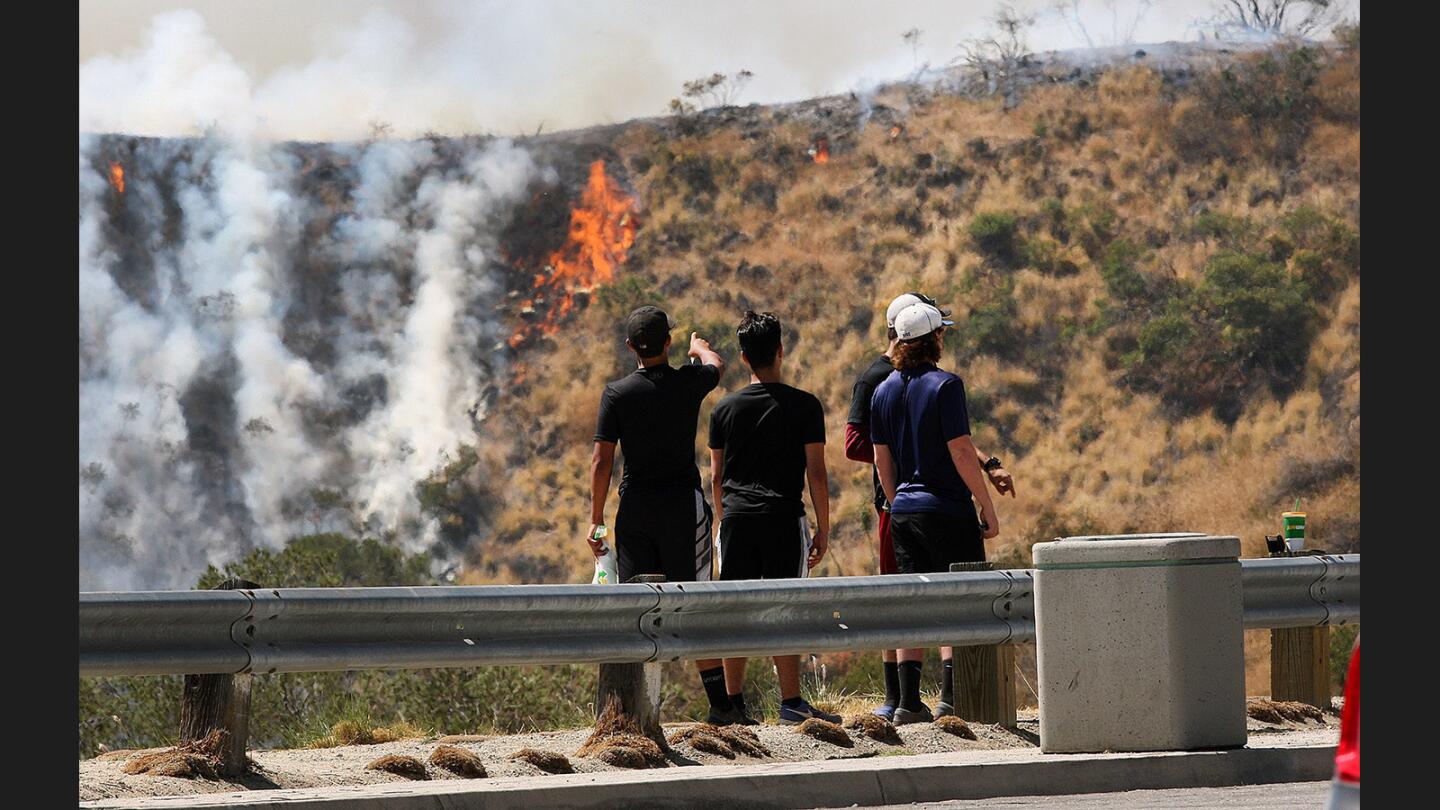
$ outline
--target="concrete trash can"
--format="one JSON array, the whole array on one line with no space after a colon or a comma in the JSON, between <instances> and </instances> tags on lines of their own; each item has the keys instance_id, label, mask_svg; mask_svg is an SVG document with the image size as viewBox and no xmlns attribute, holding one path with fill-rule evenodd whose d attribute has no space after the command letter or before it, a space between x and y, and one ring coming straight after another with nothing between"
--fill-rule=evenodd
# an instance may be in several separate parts
<instances>
[{"instance_id":1,"label":"concrete trash can","mask_svg":"<svg viewBox=\"0 0 1440 810\"><path fill-rule=\"evenodd\" d=\"M1046 752L1156 751L1245 746L1246 724L1240 553L1239 538L1184 534L1065 538L1033 546L1041 751Z\"/></svg>"}]
</instances>

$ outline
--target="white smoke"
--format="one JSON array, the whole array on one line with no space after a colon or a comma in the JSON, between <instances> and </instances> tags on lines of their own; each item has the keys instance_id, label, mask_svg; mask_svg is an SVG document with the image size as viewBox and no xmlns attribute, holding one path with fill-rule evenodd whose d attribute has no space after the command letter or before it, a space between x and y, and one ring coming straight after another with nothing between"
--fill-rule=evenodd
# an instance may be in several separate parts
<instances>
[{"instance_id":1,"label":"white smoke","mask_svg":"<svg viewBox=\"0 0 1440 810\"><path fill-rule=\"evenodd\" d=\"M895 80L916 74L919 64L942 68L959 55L959 43L989 33L1000 0L915 0L899 5L860 0L800 2L672 0L661 7L640 0L495 2L479 0L357 0L345 4L248 3L169 11L152 17L138 38L120 0L81 9L80 120L81 130L171 136L193 135L210 127L265 138L328 141L364 139L374 123L387 123L398 137L486 132L514 134L582 127L662 114L687 80L749 68L755 76L736 103L775 103L845 92L867 77ZM1027 39L1035 52L1094 46L1193 40L1203 32L1193 25L1212 14L1212 4L1166 0L1064 0L1012 0L1018 10L1039 15ZM274 35L278 26L315 30L307 48L296 37ZM1335 3L1345 16L1359 17L1359 0ZM915 49L901 35L911 27L923 33Z\"/></svg>"},{"instance_id":2,"label":"white smoke","mask_svg":"<svg viewBox=\"0 0 1440 810\"><path fill-rule=\"evenodd\" d=\"M492 275L497 224L532 180L543 177L526 152L502 141L471 149L456 166L438 157L428 143L387 142L329 150L326 160L337 167L355 161L353 205L318 241L302 232L303 224L332 213L302 191L301 160L293 148L231 138L144 142L127 152L122 139L82 136L80 144L80 536L82 588L188 587L208 564L222 565L258 545L276 547L295 534L359 526L398 531L397 539L414 551L431 545L435 530L418 511L413 486L474 439L486 369L477 359L494 344L501 327L488 321L499 288ZM383 379L382 392L367 397L368 417L332 431L317 430L314 415L344 407L355 384ZM308 251L325 253L324 271L337 274L338 300L315 304L304 297L316 268L300 260ZM295 349L290 320L332 342L335 362L319 368ZM308 506L307 494L319 488L353 495L353 508L324 514ZM108 162L119 157L126 170L124 194L107 183Z\"/></svg>"}]
</instances>

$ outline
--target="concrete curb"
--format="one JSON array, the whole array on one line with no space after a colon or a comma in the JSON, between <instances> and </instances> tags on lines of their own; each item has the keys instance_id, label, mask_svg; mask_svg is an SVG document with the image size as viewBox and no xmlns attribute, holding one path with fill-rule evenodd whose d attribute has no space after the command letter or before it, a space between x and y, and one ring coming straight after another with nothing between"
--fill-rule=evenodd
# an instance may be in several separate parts
<instances>
[{"instance_id":1,"label":"concrete curb","mask_svg":"<svg viewBox=\"0 0 1440 810\"><path fill-rule=\"evenodd\" d=\"M290 789L82 802L81 808L165 810L200 808L315 810L490 810L533 807L581 809L596 808L801 808L862 806L1029 795L1059 795L1153 789L1210 787L1326 780L1333 774L1333 745L1230 749L1224 751L1117 754L1048 755L1031 752L973 752L747 766L684 767L653 771L622 771L515 779L459 780L325 788Z\"/></svg>"}]
</instances>

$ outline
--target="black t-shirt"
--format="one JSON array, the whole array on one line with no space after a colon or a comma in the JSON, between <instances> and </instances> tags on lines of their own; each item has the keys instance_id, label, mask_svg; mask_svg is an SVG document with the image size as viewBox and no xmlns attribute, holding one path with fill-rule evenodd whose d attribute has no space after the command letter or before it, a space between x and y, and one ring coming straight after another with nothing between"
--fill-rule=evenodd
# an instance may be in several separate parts
<instances>
[{"instance_id":1,"label":"black t-shirt","mask_svg":"<svg viewBox=\"0 0 1440 810\"><path fill-rule=\"evenodd\" d=\"M723 449L722 501L725 514L761 514L792 517L804 516L802 493L806 478L806 444L825 442L824 407L814 395L782 383L753 383L722 398L711 414L709 445L710 449Z\"/></svg>"},{"instance_id":2,"label":"black t-shirt","mask_svg":"<svg viewBox=\"0 0 1440 810\"><path fill-rule=\"evenodd\" d=\"M607 384L601 398L595 441L619 442L624 466L619 491L657 489L680 486L699 488L700 478L695 462L695 434L700 406L705 395L717 386L721 374L715 366L690 364L676 368L666 365L641 368L624 378Z\"/></svg>"},{"instance_id":3,"label":"black t-shirt","mask_svg":"<svg viewBox=\"0 0 1440 810\"><path fill-rule=\"evenodd\" d=\"M881 355L856 379L852 391L852 399L847 423L857 427L868 441L870 434L870 419L871 401L874 391L893 372L893 365L887 356ZM885 494L876 469L872 464L872 473L874 489L874 504L877 509L885 509L887 505Z\"/></svg>"}]
</instances>

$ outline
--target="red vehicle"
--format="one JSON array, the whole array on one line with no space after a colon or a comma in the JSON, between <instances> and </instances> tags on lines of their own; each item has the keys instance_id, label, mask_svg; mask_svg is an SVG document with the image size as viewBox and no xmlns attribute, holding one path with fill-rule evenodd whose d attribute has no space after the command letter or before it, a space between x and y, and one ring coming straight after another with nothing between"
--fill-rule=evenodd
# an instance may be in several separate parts
<instances>
[{"instance_id":1,"label":"red vehicle","mask_svg":"<svg viewBox=\"0 0 1440 810\"><path fill-rule=\"evenodd\" d=\"M1336 753L1336 766L1327 810L1357 810L1360 806L1360 649L1358 635L1348 667L1344 691L1344 701L1341 718L1341 734Z\"/></svg>"}]
</instances>

